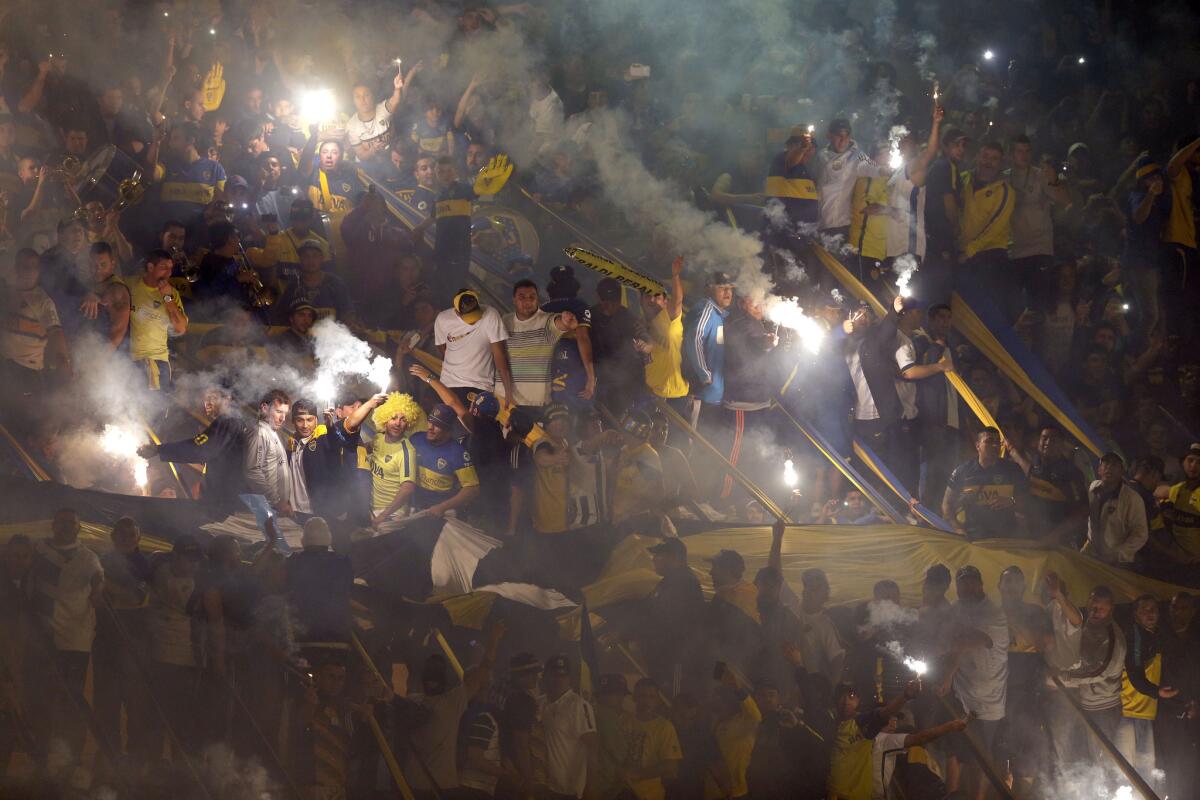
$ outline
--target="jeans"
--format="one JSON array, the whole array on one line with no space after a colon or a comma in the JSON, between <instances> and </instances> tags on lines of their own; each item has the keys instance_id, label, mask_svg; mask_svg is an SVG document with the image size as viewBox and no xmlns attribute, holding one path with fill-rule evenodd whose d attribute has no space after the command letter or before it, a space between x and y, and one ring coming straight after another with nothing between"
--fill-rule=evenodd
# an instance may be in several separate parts
<instances>
[{"instance_id":1,"label":"jeans","mask_svg":"<svg viewBox=\"0 0 1200 800\"><path fill-rule=\"evenodd\" d=\"M1153 784L1152 774L1156 766L1155 751L1154 720L1148 719L1122 717L1118 725L1113 743L1121 753L1137 770L1140 775L1149 783Z\"/></svg>"}]
</instances>

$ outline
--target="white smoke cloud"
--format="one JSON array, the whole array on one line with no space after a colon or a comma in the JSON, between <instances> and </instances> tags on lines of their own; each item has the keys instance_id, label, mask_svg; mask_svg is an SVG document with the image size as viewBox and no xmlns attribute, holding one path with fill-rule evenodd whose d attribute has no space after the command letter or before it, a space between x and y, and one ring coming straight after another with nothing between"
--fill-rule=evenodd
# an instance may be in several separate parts
<instances>
[{"instance_id":1,"label":"white smoke cloud","mask_svg":"<svg viewBox=\"0 0 1200 800\"><path fill-rule=\"evenodd\" d=\"M309 384L309 389L316 395L315 399L324 404L331 403L336 397L342 381L349 379L366 379L375 391L382 392L387 390L391 379L392 362L390 358L375 353L369 344L356 336L344 325L329 318L318 322L312 329L315 356L317 364L315 376Z\"/></svg>"}]
</instances>

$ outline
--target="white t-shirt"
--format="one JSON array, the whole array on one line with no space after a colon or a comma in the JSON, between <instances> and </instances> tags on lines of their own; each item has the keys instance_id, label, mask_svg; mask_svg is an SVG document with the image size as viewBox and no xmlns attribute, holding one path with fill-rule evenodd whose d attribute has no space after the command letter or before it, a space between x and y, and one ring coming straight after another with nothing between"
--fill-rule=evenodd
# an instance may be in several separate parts
<instances>
[{"instance_id":1,"label":"white t-shirt","mask_svg":"<svg viewBox=\"0 0 1200 800\"><path fill-rule=\"evenodd\" d=\"M1005 173L1015 193L1016 202L1011 221L1012 242L1009 248L1009 257L1014 259L1035 256L1053 256L1054 250L1051 189L1040 169L1033 167L1023 170L1012 168Z\"/></svg>"},{"instance_id":2,"label":"white t-shirt","mask_svg":"<svg viewBox=\"0 0 1200 800\"><path fill-rule=\"evenodd\" d=\"M1009 631L1005 612L986 598L975 606L958 602L953 607L953 619L956 627L977 629L987 635L992 641L992 647L968 650L960 655L958 669L953 681L953 687L966 710L975 712L979 719L992 721L1003 719L1005 715L1008 662Z\"/></svg>"},{"instance_id":3,"label":"white t-shirt","mask_svg":"<svg viewBox=\"0 0 1200 800\"><path fill-rule=\"evenodd\" d=\"M44 355L48 339L48 331L61 325L54 302L42 288L36 287L30 290L13 292L3 308L6 314L16 325L6 325L0 336L0 356L29 369L41 371L44 367Z\"/></svg>"},{"instance_id":4,"label":"white t-shirt","mask_svg":"<svg viewBox=\"0 0 1200 800\"><path fill-rule=\"evenodd\" d=\"M348 144L352 147L366 141L370 141L386 134L390 127L391 113L387 110L386 101L381 101L377 106L373 117L366 121L361 120L356 112L351 115L345 126Z\"/></svg>"},{"instance_id":5,"label":"white t-shirt","mask_svg":"<svg viewBox=\"0 0 1200 800\"><path fill-rule=\"evenodd\" d=\"M822 674L829 678L831 682L837 683L840 677L830 674L831 663L844 654L845 650L827 613L823 610L815 614L809 614L799 609L796 614L801 624L802 634L797 644L802 653L805 669L810 673Z\"/></svg>"},{"instance_id":6,"label":"white t-shirt","mask_svg":"<svg viewBox=\"0 0 1200 800\"><path fill-rule=\"evenodd\" d=\"M886 255L891 258L906 254L912 254L923 260L926 252L925 229L925 214L926 192L925 187L915 187L908 175L908 166L903 169L897 170L889 180L889 214L887 223L886 246Z\"/></svg>"},{"instance_id":7,"label":"white t-shirt","mask_svg":"<svg viewBox=\"0 0 1200 800\"><path fill-rule=\"evenodd\" d=\"M582 736L596 731L595 719L592 706L576 692L569 690L555 701L546 701L542 708L542 722L546 738L547 758L546 768L548 789L554 793L582 797L587 779L588 748L581 740Z\"/></svg>"},{"instance_id":8,"label":"white t-shirt","mask_svg":"<svg viewBox=\"0 0 1200 800\"><path fill-rule=\"evenodd\" d=\"M873 741L872 756L872 800L887 800L889 787L893 776L897 759L905 754L904 743L909 734L901 733L878 733Z\"/></svg>"},{"instance_id":9,"label":"white t-shirt","mask_svg":"<svg viewBox=\"0 0 1200 800\"><path fill-rule=\"evenodd\" d=\"M456 756L459 722L468 705L468 697L464 686L461 684L436 696L418 695L412 699L429 711L429 718L423 725L413 731L412 739L416 749L442 790L458 788L459 782ZM404 772L409 778L413 789L428 791L432 789L422 769L410 751L407 755Z\"/></svg>"},{"instance_id":10,"label":"white t-shirt","mask_svg":"<svg viewBox=\"0 0 1200 800\"><path fill-rule=\"evenodd\" d=\"M880 417L862 367L858 343L852 343L847 352L845 358L855 391L856 398L854 414L856 420L872 420Z\"/></svg>"},{"instance_id":11,"label":"white t-shirt","mask_svg":"<svg viewBox=\"0 0 1200 800\"><path fill-rule=\"evenodd\" d=\"M901 378L895 381L897 394L902 406L902 420L915 420L918 414L917 399L917 382ZM898 372L902 373L906 369L916 363L915 349L911 339L901 332L897 331L897 348L895 354Z\"/></svg>"},{"instance_id":12,"label":"white t-shirt","mask_svg":"<svg viewBox=\"0 0 1200 800\"><path fill-rule=\"evenodd\" d=\"M97 554L79 544L64 548L55 548L49 540L41 540L36 543L33 577L35 593L34 603L39 615L49 626L53 634L55 648L60 651L79 652L90 652L95 631L96 619L95 608L91 603L92 583L103 576L103 570Z\"/></svg>"},{"instance_id":13,"label":"white t-shirt","mask_svg":"<svg viewBox=\"0 0 1200 800\"><path fill-rule=\"evenodd\" d=\"M492 307L482 306L482 317L473 325L462 320L453 308L443 310L436 318L434 327L435 345L446 345L441 381L447 387L492 390L496 383L496 370L490 344L506 341L508 337L501 317Z\"/></svg>"}]
</instances>

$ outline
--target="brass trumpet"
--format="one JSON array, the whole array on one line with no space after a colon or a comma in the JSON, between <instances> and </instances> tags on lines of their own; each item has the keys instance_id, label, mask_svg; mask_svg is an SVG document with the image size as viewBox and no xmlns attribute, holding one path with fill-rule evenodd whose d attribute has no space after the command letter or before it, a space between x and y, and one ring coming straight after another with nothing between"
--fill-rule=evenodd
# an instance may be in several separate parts
<instances>
[{"instance_id":1,"label":"brass trumpet","mask_svg":"<svg viewBox=\"0 0 1200 800\"><path fill-rule=\"evenodd\" d=\"M119 213L130 206L139 203L145 195L146 185L140 170L135 170L130 177L121 181L118 186L118 198L110 209Z\"/></svg>"},{"instance_id":2,"label":"brass trumpet","mask_svg":"<svg viewBox=\"0 0 1200 800\"><path fill-rule=\"evenodd\" d=\"M66 155L61 159L59 163L51 168L52 172L61 176L65 179L74 182L80 177L83 166L79 158L70 155Z\"/></svg>"},{"instance_id":3,"label":"brass trumpet","mask_svg":"<svg viewBox=\"0 0 1200 800\"><path fill-rule=\"evenodd\" d=\"M171 259L178 269L180 275L190 284L198 282L200 275L199 265L193 264L188 257L186 253L180 247L172 247L171 251Z\"/></svg>"},{"instance_id":4,"label":"brass trumpet","mask_svg":"<svg viewBox=\"0 0 1200 800\"><path fill-rule=\"evenodd\" d=\"M259 277L257 272L250 263L245 250L239 240L238 244L239 254L239 270L252 276L253 280L246 285L252 304L255 308L269 308L274 302L275 298L271 290L265 286Z\"/></svg>"}]
</instances>

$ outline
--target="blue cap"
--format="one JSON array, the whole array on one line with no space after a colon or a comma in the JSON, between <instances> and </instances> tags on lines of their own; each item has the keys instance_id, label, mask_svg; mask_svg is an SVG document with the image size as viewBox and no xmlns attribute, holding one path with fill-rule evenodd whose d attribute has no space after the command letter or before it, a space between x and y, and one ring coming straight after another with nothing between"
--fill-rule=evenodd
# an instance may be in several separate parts
<instances>
[{"instance_id":1,"label":"blue cap","mask_svg":"<svg viewBox=\"0 0 1200 800\"><path fill-rule=\"evenodd\" d=\"M426 417L430 424L435 424L446 429L452 429L457 419L457 415L454 411L452 407L446 404L436 404Z\"/></svg>"},{"instance_id":2,"label":"blue cap","mask_svg":"<svg viewBox=\"0 0 1200 800\"><path fill-rule=\"evenodd\" d=\"M491 392L484 391L475 394L471 402L471 411L478 416L486 418L495 418L500 410L500 405L497 397Z\"/></svg>"}]
</instances>

